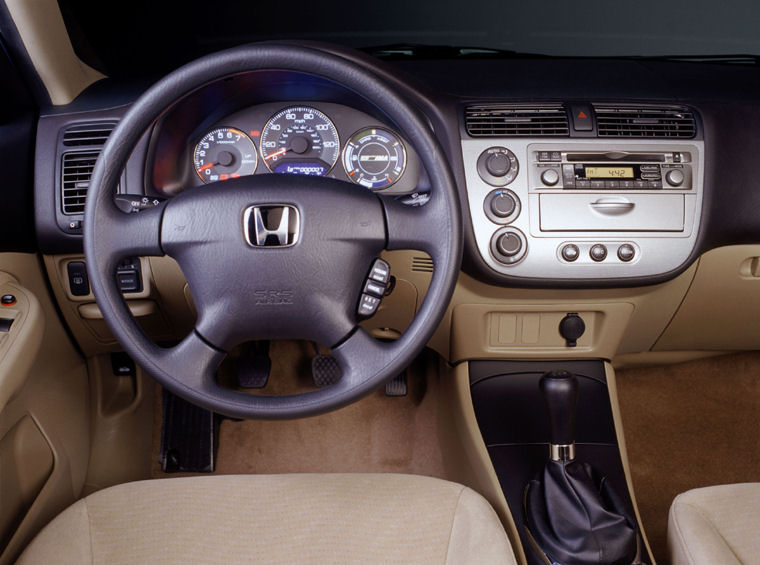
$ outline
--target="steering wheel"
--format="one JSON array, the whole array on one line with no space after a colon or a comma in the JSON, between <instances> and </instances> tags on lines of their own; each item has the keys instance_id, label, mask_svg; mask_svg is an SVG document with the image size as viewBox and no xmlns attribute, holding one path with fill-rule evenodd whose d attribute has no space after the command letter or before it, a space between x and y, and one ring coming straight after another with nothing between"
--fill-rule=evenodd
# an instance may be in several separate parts
<instances>
[{"instance_id":1,"label":"steering wheel","mask_svg":"<svg viewBox=\"0 0 760 565\"><path fill-rule=\"evenodd\" d=\"M85 212L84 251L92 290L105 319L117 340L142 368L173 393L207 409L236 418L287 418L308 416L338 408L363 397L403 370L424 347L445 313L460 267L462 248L461 216L456 186L445 155L425 120L409 103L377 75L348 59L322 50L290 44L267 43L242 46L203 57L171 73L147 90L131 107L110 136L93 171ZM276 174L248 176L189 189L153 208L128 215L117 208L113 198L124 165L143 133L174 103L211 81L241 73L266 69L289 70L324 77L361 95L390 118L417 152L432 184L428 203L412 208L347 182L322 177ZM326 388L284 396L251 395L220 386L214 374L232 346L255 339L305 339L330 347L342 370L341 380ZM166 348L153 343L140 329L123 299L115 275L118 262L128 256L164 256L174 257L185 276L197 308L196 326L179 344ZM428 252L434 263L434 272L425 299L410 326L396 342L378 342L357 324L359 297L374 260L383 249L416 249ZM271 209L288 216L269 237L255 238L256 222Z\"/></svg>"}]
</instances>

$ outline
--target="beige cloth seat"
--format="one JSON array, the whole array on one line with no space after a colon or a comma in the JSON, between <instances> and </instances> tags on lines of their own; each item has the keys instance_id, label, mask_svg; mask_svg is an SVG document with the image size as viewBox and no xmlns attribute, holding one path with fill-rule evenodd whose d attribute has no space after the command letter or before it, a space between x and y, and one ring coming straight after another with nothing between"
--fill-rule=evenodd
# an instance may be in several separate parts
<instances>
[{"instance_id":1,"label":"beige cloth seat","mask_svg":"<svg viewBox=\"0 0 760 565\"><path fill-rule=\"evenodd\" d=\"M212 476L155 480L120 485L93 494L75 503L51 522L24 551L18 564L159 564L326 563L446 563L511 564L516 563L506 535L492 507L478 494L463 485L421 476L385 474L291 475Z\"/></svg>"},{"instance_id":2,"label":"beige cloth seat","mask_svg":"<svg viewBox=\"0 0 760 565\"><path fill-rule=\"evenodd\" d=\"M670 509L668 531L668 544L673 565L737 565L760 564L760 482L717 486L691 490L676 497Z\"/></svg>"}]
</instances>

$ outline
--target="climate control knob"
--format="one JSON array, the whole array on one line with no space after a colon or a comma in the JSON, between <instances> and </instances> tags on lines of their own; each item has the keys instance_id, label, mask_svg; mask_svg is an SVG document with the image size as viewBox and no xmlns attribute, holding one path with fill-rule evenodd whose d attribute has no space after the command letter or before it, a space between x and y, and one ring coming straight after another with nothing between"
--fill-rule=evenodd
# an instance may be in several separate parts
<instances>
[{"instance_id":1,"label":"climate control knob","mask_svg":"<svg viewBox=\"0 0 760 565\"><path fill-rule=\"evenodd\" d=\"M499 146L495 146L487 149L480 154L477 163L477 171L482 180L493 186L504 186L514 181L517 175L519 167L518 161L515 155L509 149Z\"/></svg>"},{"instance_id":2,"label":"climate control knob","mask_svg":"<svg viewBox=\"0 0 760 565\"><path fill-rule=\"evenodd\" d=\"M484 211L487 217L492 221L499 224L505 224L510 223L516 219L520 213L521 209L520 199L513 191L506 189L497 189L489 193L484 200Z\"/></svg>"},{"instance_id":3,"label":"climate control knob","mask_svg":"<svg viewBox=\"0 0 760 565\"><path fill-rule=\"evenodd\" d=\"M519 230L511 226L502 228L493 234L491 240L490 247L493 258L503 264L509 265L514 264L522 260L527 251L527 242L523 233Z\"/></svg>"}]
</instances>

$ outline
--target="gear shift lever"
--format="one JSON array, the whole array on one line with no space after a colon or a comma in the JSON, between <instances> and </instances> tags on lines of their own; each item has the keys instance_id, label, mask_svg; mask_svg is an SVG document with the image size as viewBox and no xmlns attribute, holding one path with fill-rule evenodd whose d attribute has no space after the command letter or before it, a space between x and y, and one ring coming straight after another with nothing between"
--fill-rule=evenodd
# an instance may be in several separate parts
<instances>
[{"instance_id":1,"label":"gear shift lever","mask_svg":"<svg viewBox=\"0 0 760 565\"><path fill-rule=\"evenodd\" d=\"M575 459L575 421L578 391L578 382L576 376L566 371L544 373L539 383L539 387L543 395L549 415L551 430L550 457L553 461L571 461Z\"/></svg>"},{"instance_id":2,"label":"gear shift lever","mask_svg":"<svg viewBox=\"0 0 760 565\"><path fill-rule=\"evenodd\" d=\"M524 505L527 533L541 560L566 565L630 565L638 556L638 534L635 520L629 517L622 501L608 480L589 464L575 460L575 425L579 383L576 376L566 371L545 373L538 383L547 408L551 428L550 457L541 473L527 485L524 497Z\"/></svg>"}]
</instances>

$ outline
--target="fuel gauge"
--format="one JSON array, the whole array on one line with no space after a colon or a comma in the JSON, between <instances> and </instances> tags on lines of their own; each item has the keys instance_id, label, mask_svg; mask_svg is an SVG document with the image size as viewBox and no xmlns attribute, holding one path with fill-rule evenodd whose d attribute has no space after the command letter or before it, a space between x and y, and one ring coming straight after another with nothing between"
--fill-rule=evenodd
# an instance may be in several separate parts
<instances>
[{"instance_id":1,"label":"fuel gauge","mask_svg":"<svg viewBox=\"0 0 760 565\"><path fill-rule=\"evenodd\" d=\"M388 187L397 181L403 175L406 165L406 152L403 144L396 134L382 128L368 128L360 131L351 136L345 147L343 155L343 163L347 174L354 182L371 189L380 189Z\"/></svg>"}]
</instances>

